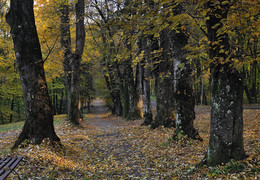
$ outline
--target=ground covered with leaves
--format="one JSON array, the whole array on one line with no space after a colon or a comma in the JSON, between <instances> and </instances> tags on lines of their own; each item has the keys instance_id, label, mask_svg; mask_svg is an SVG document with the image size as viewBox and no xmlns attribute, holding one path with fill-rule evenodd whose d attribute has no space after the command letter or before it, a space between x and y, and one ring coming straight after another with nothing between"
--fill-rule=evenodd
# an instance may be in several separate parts
<instances>
[{"instance_id":1,"label":"ground covered with leaves","mask_svg":"<svg viewBox=\"0 0 260 180\"><path fill-rule=\"evenodd\" d=\"M142 120L130 121L126 121L118 117L112 116L106 109L102 100L96 100L92 112L86 115L80 126L72 126L66 121L64 115L56 116L55 131L61 139L62 146L53 147L47 140L40 145L34 145L24 142L19 149L10 152L10 148L19 134L20 130L11 130L0 133L0 157L7 156L24 156L24 161L15 168L21 179L219 179L260 179L260 170L259 163L260 145L259 141L260 137L259 129L260 125L260 110L254 109L248 109L244 110L244 135L245 149L249 157L242 161L230 161L229 163L214 167L200 166L196 166L203 158L207 149L209 138L209 126L210 114L209 107L197 107L196 110L197 117L195 121L195 125L204 141L189 140L185 136L179 135L178 141L171 139L175 129L170 129L162 127L152 130L149 127L141 126ZM10 179L17 178L14 173L9 176Z\"/></svg>"}]
</instances>

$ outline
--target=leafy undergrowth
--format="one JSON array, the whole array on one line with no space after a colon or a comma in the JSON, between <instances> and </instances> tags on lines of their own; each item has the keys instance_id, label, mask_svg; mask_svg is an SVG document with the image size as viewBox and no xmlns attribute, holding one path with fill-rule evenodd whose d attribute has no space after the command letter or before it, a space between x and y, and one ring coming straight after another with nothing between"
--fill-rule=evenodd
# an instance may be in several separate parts
<instances>
[{"instance_id":1,"label":"leafy undergrowth","mask_svg":"<svg viewBox=\"0 0 260 180\"><path fill-rule=\"evenodd\" d=\"M0 141L0 157L9 155L14 156L24 156L24 161L15 169L22 179L207 179L215 179L219 178L224 179L259 179L259 157L260 145L259 143L260 111L250 109L244 111L244 139L246 152L250 157L242 161L232 161L224 165L214 167L196 166L203 158L207 149L209 138L209 108L205 107L201 107L196 109L197 117L195 121L195 125L204 141L200 141L190 140L183 136L179 136L178 142L171 138L174 130L161 127L154 130L149 129L149 127L140 126L142 120L130 121L125 121L118 117L113 117L107 113L101 114L92 114L86 115L87 121L82 121L81 126L76 127L71 125L65 121L56 124L55 129L61 140L63 146L56 145L54 148L47 140L40 145L31 145L25 141L22 145L22 148L12 151L9 150L17 137L18 131L13 129L11 134L6 133ZM15 178L16 174L11 174L9 178Z\"/></svg>"}]
</instances>

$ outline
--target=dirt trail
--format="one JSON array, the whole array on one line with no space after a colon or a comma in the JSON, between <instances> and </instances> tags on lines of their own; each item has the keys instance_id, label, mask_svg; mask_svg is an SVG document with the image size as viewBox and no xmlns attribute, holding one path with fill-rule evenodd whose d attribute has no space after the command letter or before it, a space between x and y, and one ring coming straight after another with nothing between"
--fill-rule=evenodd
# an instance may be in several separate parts
<instances>
[{"instance_id":1,"label":"dirt trail","mask_svg":"<svg viewBox=\"0 0 260 180\"><path fill-rule=\"evenodd\" d=\"M88 141L83 144L82 149L85 149L84 157L95 157L95 160L91 160L91 165L100 164L109 164L111 165L104 169L100 168L99 170L105 177L112 178L117 177L115 176L121 177L125 174L135 177L139 177L143 176L142 171L140 164L145 164L144 156L140 150L136 148L134 144L136 140L132 136L131 134L126 134L123 129L132 125L140 124L142 121L126 121L120 117L116 117L111 114L106 106L104 101L100 99L96 99L92 104L91 114L90 112L87 116L87 120L85 122L87 127L91 126L96 129L95 134L88 135L92 141ZM118 169L122 169L119 172Z\"/></svg>"},{"instance_id":2,"label":"dirt trail","mask_svg":"<svg viewBox=\"0 0 260 180\"><path fill-rule=\"evenodd\" d=\"M92 113L88 116L88 120L86 123L99 129L107 132L114 131L119 128L122 127L123 124L127 122L120 117L116 117L112 116L105 104L105 102L101 99L97 99L93 101L92 106Z\"/></svg>"}]
</instances>

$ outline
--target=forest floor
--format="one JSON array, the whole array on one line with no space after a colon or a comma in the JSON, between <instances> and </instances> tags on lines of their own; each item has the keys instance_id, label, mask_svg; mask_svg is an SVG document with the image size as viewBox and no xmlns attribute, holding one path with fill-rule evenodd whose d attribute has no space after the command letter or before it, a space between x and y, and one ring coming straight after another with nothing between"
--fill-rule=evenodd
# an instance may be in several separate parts
<instances>
[{"instance_id":1,"label":"forest floor","mask_svg":"<svg viewBox=\"0 0 260 180\"><path fill-rule=\"evenodd\" d=\"M162 127L152 130L149 127L141 126L142 120L126 121L119 117L115 117L109 113L103 101L98 99L93 102L92 111L84 116L84 119L79 127L71 125L65 120L65 115L59 115L54 118L61 122L55 124L55 130L57 134L61 139L62 147L58 146L54 147L46 140L40 145L31 145L25 142L21 147L13 151L9 151L12 145L19 134L20 130L11 130L0 133L0 157L7 156L24 156L24 161L15 168L21 179L219 179L260 179L260 168L259 164L260 156L260 110L254 109L244 109L244 144L246 152L249 156L247 159L240 161L230 161L229 163L214 167L200 166L196 166L203 158L207 149L209 138L210 111L208 106L200 106L196 107L196 116L195 125L204 141L190 140L183 136L179 136L179 141L176 141L171 138L175 130ZM10 179L17 178L17 174L13 173L9 176Z\"/></svg>"}]
</instances>

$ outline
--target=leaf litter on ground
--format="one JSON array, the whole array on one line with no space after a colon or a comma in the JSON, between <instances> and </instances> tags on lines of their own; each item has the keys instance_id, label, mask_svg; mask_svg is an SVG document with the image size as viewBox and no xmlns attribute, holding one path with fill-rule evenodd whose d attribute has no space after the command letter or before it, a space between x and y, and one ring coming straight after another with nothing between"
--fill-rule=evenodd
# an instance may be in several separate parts
<instances>
[{"instance_id":1,"label":"leaf litter on ground","mask_svg":"<svg viewBox=\"0 0 260 180\"><path fill-rule=\"evenodd\" d=\"M63 118L62 122L55 124L55 130L61 140L62 146L53 146L47 139L40 145L33 145L27 142L22 143L22 147L14 151L9 151L19 133L17 130L4 132L6 135L1 134L0 146L1 148L0 153L1 157L9 155L12 156L24 156L24 161L15 169L22 179L220 179L259 179L259 155L260 147L259 143L260 111L253 109L244 110L244 140L246 152L250 157L241 161L232 161L228 163L214 167L209 167L205 166L199 167L196 166L203 158L207 149L209 138L210 112L208 107L196 107L196 114L195 127L198 129L203 141L190 140L183 136L178 142L172 139L174 129L160 127L153 130L145 126L141 126L142 120L126 121L119 117L112 116L109 112L104 109L104 104L99 100L94 107L96 111L90 114L86 114L80 126L74 126L65 120L65 116L58 116L59 120ZM9 179L15 178L16 174L10 174Z\"/></svg>"}]
</instances>

